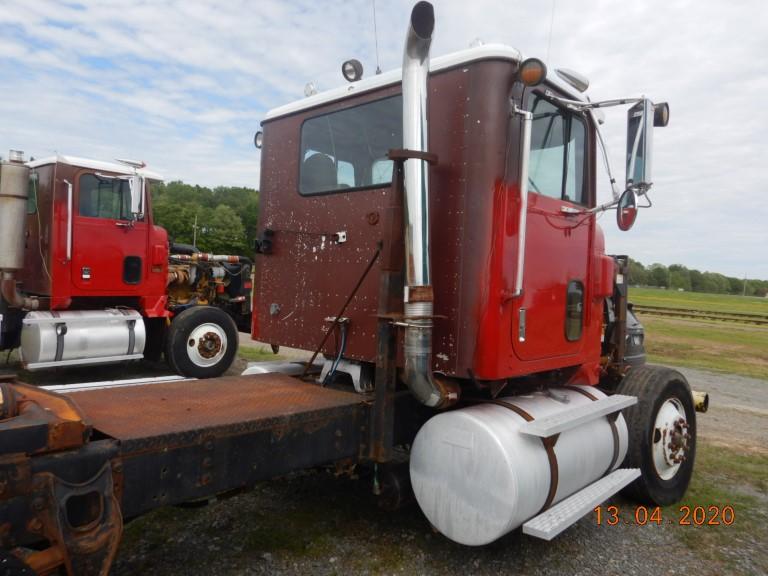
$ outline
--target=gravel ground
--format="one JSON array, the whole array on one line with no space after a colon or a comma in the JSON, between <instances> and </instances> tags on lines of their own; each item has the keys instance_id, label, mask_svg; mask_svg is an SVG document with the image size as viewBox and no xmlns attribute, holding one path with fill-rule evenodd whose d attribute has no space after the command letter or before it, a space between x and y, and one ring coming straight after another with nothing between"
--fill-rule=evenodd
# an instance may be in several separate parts
<instances>
[{"instance_id":1,"label":"gravel ground","mask_svg":"<svg viewBox=\"0 0 768 576\"><path fill-rule=\"evenodd\" d=\"M680 531L705 529L679 526L668 516L662 525L637 526L633 521L634 505L620 496L611 501L621 509L623 521L615 526L596 526L595 514L589 514L550 543L529 537L517 530L485 548L470 548L453 543L433 531L414 503L392 513L381 510L370 490L371 478L336 478L327 471L313 471L261 484L254 491L198 509L164 509L129 524L113 575L150 574L184 575L204 573L219 576L270 574L366 575L373 574L471 574L572 575L695 574L699 576L721 574L762 574L767 562L763 545L752 536L719 551L726 564L706 558L685 543ZM699 417L701 441L738 446L742 450L764 452L768 443L768 429L765 416L768 405L768 381L682 369L694 388L710 393L710 412ZM768 505L765 494L759 494L760 502Z\"/></svg>"},{"instance_id":2,"label":"gravel ground","mask_svg":"<svg viewBox=\"0 0 768 576\"><path fill-rule=\"evenodd\" d=\"M677 369L686 376L693 389L708 392L710 397L710 410L705 414L700 416L698 420L700 438L717 445L735 446L742 450L768 453L768 381L727 374L718 374L686 368Z\"/></svg>"},{"instance_id":3,"label":"gravel ground","mask_svg":"<svg viewBox=\"0 0 768 576\"><path fill-rule=\"evenodd\" d=\"M615 526L597 526L594 513L586 516L550 543L513 532L491 545L477 549L457 545L434 533L414 503L392 513L380 509L371 491L371 477L339 478L321 469L260 484L252 491L199 508L165 508L128 523L112 574L214 575L299 574L471 574L572 575L695 574L763 574L768 562L764 545L748 534L745 540L719 551L726 564L704 557L685 542L683 531L703 529L677 526L666 515L664 525L637 526L632 520L634 505L620 496L611 501L621 508L623 521ZM694 389L710 393L710 411L698 419L700 440L709 444L736 447L740 452L768 453L768 381L680 368ZM140 363L101 369L97 379L89 369L35 375L39 384L114 379L164 373L163 364ZM281 355L288 358L306 357L306 352L282 349ZM238 374L247 363L240 359L229 373ZM768 509L765 492L759 494L758 501ZM245 339L243 346L259 346Z\"/></svg>"},{"instance_id":4,"label":"gravel ground","mask_svg":"<svg viewBox=\"0 0 768 576\"><path fill-rule=\"evenodd\" d=\"M221 575L270 574L355 574L475 574L480 575L513 574L546 575L643 574L683 574L712 575L724 573L722 568L701 558L672 535L673 526L621 524L614 526L597 526L592 513L550 543L523 535L519 530L486 547L470 548L455 544L433 532L415 505L390 513L379 510L366 482L334 478L330 474L319 472L263 484L252 492L196 510L172 509L141 519L129 526L113 574ZM619 498L613 502L629 511L630 503Z\"/></svg>"}]
</instances>

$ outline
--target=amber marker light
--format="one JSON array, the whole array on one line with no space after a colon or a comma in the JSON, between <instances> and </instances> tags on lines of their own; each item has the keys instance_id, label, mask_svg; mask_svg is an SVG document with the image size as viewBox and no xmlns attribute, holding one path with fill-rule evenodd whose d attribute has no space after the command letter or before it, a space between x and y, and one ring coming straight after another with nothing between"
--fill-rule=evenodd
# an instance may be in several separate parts
<instances>
[{"instance_id":1,"label":"amber marker light","mask_svg":"<svg viewBox=\"0 0 768 576\"><path fill-rule=\"evenodd\" d=\"M527 86L536 86L542 82L546 78L547 72L546 65L539 58L529 58L522 62L519 71L519 79Z\"/></svg>"}]
</instances>

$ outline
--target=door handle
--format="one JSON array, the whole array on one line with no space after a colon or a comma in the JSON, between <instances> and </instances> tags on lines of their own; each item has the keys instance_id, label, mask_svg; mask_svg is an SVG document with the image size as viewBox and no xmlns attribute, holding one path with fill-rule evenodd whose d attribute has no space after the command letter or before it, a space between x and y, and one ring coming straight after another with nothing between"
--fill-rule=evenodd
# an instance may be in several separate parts
<instances>
[{"instance_id":1,"label":"door handle","mask_svg":"<svg viewBox=\"0 0 768 576\"><path fill-rule=\"evenodd\" d=\"M132 228L134 224L130 221L116 221L115 224L117 227L126 228Z\"/></svg>"}]
</instances>

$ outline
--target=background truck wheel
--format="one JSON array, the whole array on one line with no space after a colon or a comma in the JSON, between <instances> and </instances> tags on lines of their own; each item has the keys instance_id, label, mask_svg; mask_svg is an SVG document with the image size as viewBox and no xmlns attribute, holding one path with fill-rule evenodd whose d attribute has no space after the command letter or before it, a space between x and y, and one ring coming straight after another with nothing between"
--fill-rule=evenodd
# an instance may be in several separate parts
<instances>
[{"instance_id":1,"label":"background truck wheel","mask_svg":"<svg viewBox=\"0 0 768 576\"><path fill-rule=\"evenodd\" d=\"M669 505L681 499L689 484L694 466L696 443L696 419L690 387L684 376L675 370L657 366L644 365L632 368L619 385L617 393L636 396L639 403L624 410L624 417L628 425L629 441L627 457L624 466L641 469L641 476L624 490L625 494L638 501L655 505Z\"/></svg>"},{"instance_id":2,"label":"background truck wheel","mask_svg":"<svg viewBox=\"0 0 768 576\"><path fill-rule=\"evenodd\" d=\"M171 368L178 373L189 377L206 378L219 376L230 367L238 349L238 333L234 322L223 310L205 305L188 309L176 316L170 326L166 348L166 357Z\"/></svg>"}]
</instances>

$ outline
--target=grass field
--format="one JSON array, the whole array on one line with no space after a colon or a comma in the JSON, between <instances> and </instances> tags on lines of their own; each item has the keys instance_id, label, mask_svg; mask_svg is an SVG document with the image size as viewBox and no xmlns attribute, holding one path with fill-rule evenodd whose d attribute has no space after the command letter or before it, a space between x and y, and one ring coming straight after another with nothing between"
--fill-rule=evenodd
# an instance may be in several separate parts
<instances>
[{"instance_id":1,"label":"grass field","mask_svg":"<svg viewBox=\"0 0 768 576\"><path fill-rule=\"evenodd\" d=\"M768 456L757 454L746 454L733 450L727 450L704 443L698 443L695 472L687 492L682 501L664 509L664 518L672 518L677 523L685 518L685 510L691 511L698 507L706 511L708 520L702 524L698 520L687 525L677 525L674 534L684 543L707 559L721 563L729 568L722 573L743 574L765 574L768 569L768 556L765 549L759 550L759 542L765 542L768 535L766 524L768 520L768 479L765 474L768 467ZM734 521L727 525L717 521L718 512L729 506L734 510Z\"/></svg>"},{"instance_id":2,"label":"grass field","mask_svg":"<svg viewBox=\"0 0 768 576\"><path fill-rule=\"evenodd\" d=\"M687 292L681 292L651 288L630 287L630 301L638 305L657 306L712 311L710 312L762 314L768 316L768 298L748 297L720 294L711 294Z\"/></svg>"},{"instance_id":3,"label":"grass field","mask_svg":"<svg viewBox=\"0 0 768 576\"><path fill-rule=\"evenodd\" d=\"M650 362L677 365L738 374L768 380L768 326L764 326L716 321L661 317L638 314L646 330L645 346ZM725 312L768 314L768 299L760 298L678 292L644 288L630 288L630 301L638 305L659 306Z\"/></svg>"}]
</instances>

